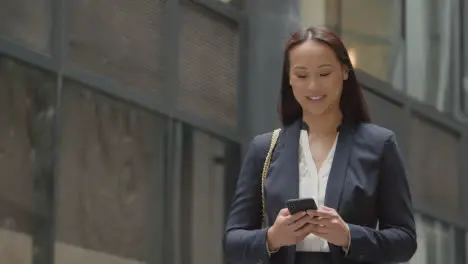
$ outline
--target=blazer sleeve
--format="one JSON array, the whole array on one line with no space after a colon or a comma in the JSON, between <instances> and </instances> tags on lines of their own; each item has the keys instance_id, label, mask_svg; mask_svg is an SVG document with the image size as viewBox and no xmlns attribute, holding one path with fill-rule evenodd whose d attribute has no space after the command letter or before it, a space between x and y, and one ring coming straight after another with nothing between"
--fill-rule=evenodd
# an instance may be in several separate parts
<instances>
[{"instance_id":1,"label":"blazer sleeve","mask_svg":"<svg viewBox=\"0 0 468 264\"><path fill-rule=\"evenodd\" d=\"M235 194L232 203L225 230L224 239L225 257L232 263L246 264L248 263L265 264L269 262L269 256L266 245L267 228L261 229L262 213L261 205L262 201L261 194L261 175L269 137L265 134L254 138L250 145L245 157L243 163L238 180Z\"/></svg>"},{"instance_id":2,"label":"blazer sleeve","mask_svg":"<svg viewBox=\"0 0 468 264\"><path fill-rule=\"evenodd\" d=\"M385 141L380 167L378 194L376 208L379 224L379 230L371 228L350 224L351 244L347 257L362 262L405 262L410 260L414 254L417 248L416 233L410 191L407 177L400 152L398 148L393 132L390 137Z\"/></svg>"}]
</instances>

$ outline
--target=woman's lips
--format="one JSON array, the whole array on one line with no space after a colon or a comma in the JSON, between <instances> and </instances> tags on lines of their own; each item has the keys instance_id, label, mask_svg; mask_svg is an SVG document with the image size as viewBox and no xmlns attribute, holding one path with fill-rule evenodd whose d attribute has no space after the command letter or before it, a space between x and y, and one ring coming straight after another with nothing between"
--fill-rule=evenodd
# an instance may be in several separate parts
<instances>
[{"instance_id":1,"label":"woman's lips","mask_svg":"<svg viewBox=\"0 0 468 264\"><path fill-rule=\"evenodd\" d=\"M321 95L319 96L306 96L307 100L311 102L321 102L325 99L326 95Z\"/></svg>"}]
</instances>

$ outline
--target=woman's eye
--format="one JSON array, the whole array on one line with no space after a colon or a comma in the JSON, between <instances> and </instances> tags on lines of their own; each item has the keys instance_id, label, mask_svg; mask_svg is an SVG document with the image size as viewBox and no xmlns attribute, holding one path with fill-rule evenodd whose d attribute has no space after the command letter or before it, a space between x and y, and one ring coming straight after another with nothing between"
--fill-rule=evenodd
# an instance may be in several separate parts
<instances>
[{"instance_id":1,"label":"woman's eye","mask_svg":"<svg viewBox=\"0 0 468 264\"><path fill-rule=\"evenodd\" d=\"M307 78L307 75L297 75L298 78L302 79Z\"/></svg>"},{"instance_id":2,"label":"woman's eye","mask_svg":"<svg viewBox=\"0 0 468 264\"><path fill-rule=\"evenodd\" d=\"M330 72L326 73L321 73L320 76L323 77L327 76L331 74Z\"/></svg>"}]
</instances>

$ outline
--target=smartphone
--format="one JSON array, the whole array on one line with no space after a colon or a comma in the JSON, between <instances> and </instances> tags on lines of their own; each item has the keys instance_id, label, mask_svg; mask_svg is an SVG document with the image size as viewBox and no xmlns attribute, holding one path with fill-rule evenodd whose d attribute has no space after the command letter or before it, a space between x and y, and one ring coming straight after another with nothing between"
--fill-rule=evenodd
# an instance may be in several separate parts
<instances>
[{"instance_id":1,"label":"smartphone","mask_svg":"<svg viewBox=\"0 0 468 264\"><path fill-rule=\"evenodd\" d=\"M287 207L291 215L296 214L296 213L308 210L317 210L318 208L314 199L312 198L301 198L297 199L291 199L286 202Z\"/></svg>"}]
</instances>

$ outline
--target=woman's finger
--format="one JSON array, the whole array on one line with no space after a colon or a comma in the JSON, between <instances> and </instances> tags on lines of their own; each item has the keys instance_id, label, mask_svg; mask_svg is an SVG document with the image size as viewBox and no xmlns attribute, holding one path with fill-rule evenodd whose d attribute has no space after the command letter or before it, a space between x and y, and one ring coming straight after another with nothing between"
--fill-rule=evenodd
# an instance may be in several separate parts
<instances>
[{"instance_id":1,"label":"woman's finger","mask_svg":"<svg viewBox=\"0 0 468 264\"><path fill-rule=\"evenodd\" d=\"M330 211L325 211L318 209L320 210L308 210L307 213L309 216L314 217L329 218L334 216L334 213Z\"/></svg>"},{"instance_id":2,"label":"woman's finger","mask_svg":"<svg viewBox=\"0 0 468 264\"><path fill-rule=\"evenodd\" d=\"M331 224L331 220L332 218L313 217L310 217L306 220L308 220L308 223L319 225L324 225L326 226Z\"/></svg>"},{"instance_id":3,"label":"woman's finger","mask_svg":"<svg viewBox=\"0 0 468 264\"><path fill-rule=\"evenodd\" d=\"M295 222L300 219L306 215L306 212L299 212L293 215L286 216L285 219L286 224L290 225L291 224Z\"/></svg>"},{"instance_id":4,"label":"woman's finger","mask_svg":"<svg viewBox=\"0 0 468 264\"><path fill-rule=\"evenodd\" d=\"M292 231L295 231L299 229L305 225L309 223L309 219L305 216L290 224L289 227Z\"/></svg>"}]
</instances>

